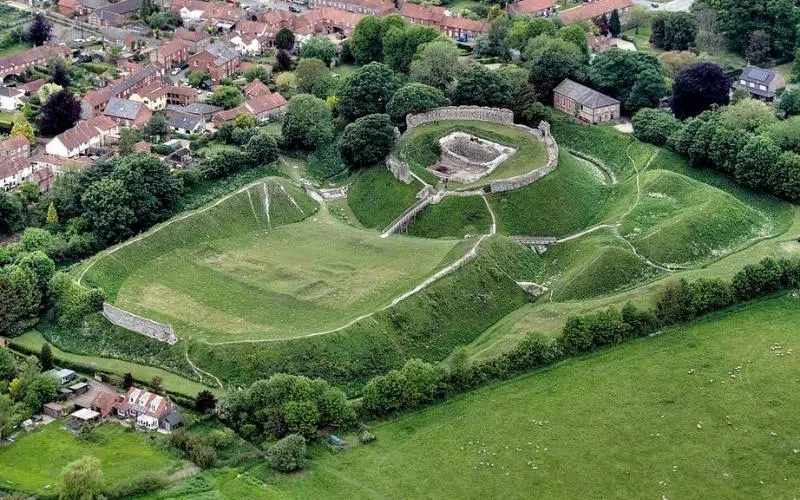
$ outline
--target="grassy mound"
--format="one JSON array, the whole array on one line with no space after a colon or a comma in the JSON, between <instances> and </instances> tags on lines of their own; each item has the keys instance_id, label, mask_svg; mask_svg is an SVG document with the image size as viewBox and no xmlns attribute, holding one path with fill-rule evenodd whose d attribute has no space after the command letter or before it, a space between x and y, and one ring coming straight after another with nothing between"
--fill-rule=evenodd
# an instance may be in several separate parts
<instances>
[{"instance_id":1,"label":"grassy mound","mask_svg":"<svg viewBox=\"0 0 800 500\"><path fill-rule=\"evenodd\" d=\"M97 261L84 275L86 282L109 289L116 305L141 315L174 325L179 337L216 341L289 338L337 328L354 318L384 306L393 298L414 287L441 265L455 242L402 238L381 239L377 233L345 225L325 212L313 215L318 205L286 181L274 181L257 185L214 206L205 212L175 222Z\"/></svg>"},{"instance_id":2,"label":"grassy mound","mask_svg":"<svg viewBox=\"0 0 800 500\"><path fill-rule=\"evenodd\" d=\"M754 237L768 234L772 229L769 220L760 213L727 193L679 174L661 170L646 172L640 177L641 195L638 205L623 221L621 230L641 254L655 262L688 265L728 253Z\"/></svg>"},{"instance_id":3,"label":"grassy mound","mask_svg":"<svg viewBox=\"0 0 800 500\"><path fill-rule=\"evenodd\" d=\"M487 244L476 258L461 269L393 307L375 314L337 333L287 341L263 343L209 345L198 343L191 345L190 354L195 363L229 383L242 384L280 372L284 372L324 378L356 395L364 382L373 376L399 366L407 359L418 358L433 361L444 359L457 347L470 343L495 322L530 301L530 297L519 288L506 270L528 265L519 257L528 251L517 245L518 255Z\"/></svg>"},{"instance_id":4,"label":"grassy mound","mask_svg":"<svg viewBox=\"0 0 800 500\"><path fill-rule=\"evenodd\" d=\"M478 196L463 197L447 196L440 203L428 206L422 213L417 216L409 230L410 235L430 238L453 237L461 237L468 235L485 234L489 232L492 221L490 215L482 198Z\"/></svg>"},{"instance_id":5,"label":"grassy mound","mask_svg":"<svg viewBox=\"0 0 800 500\"><path fill-rule=\"evenodd\" d=\"M800 320L799 300L787 297L750 305L737 311L611 349L540 372L478 390L453 400L371 426L378 441L366 446L355 445L345 454L333 455L319 448L306 474L280 477L271 487L280 495L311 498L398 497L471 497L530 498L532 484L550 498L693 498L702 490L714 498L789 498L800 488L795 449L800 438L795 409L800 403L800 393L786 389L797 380L798 356L777 357L770 347L777 342L785 348L797 346L796 326ZM729 376L734 367L741 367L735 380ZM344 436L356 444L358 436Z\"/></svg>"},{"instance_id":6,"label":"grassy mound","mask_svg":"<svg viewBox=\"0 0 800 500\"><path fill-rule=\"evenodd\" d=\"M469 188L487 184L491 181L521 175L544 165L547 159L547 154L544 146L540 141L523 130L505 125L476 121L447 120L419 126L406 135L396 148L395 152L400 160L406 162L413 171L431 184L436 184L439 180L425 169L439 161L440 157L439 139L453 132L460 131L501 144L518 148L517 152L505 161L492 172L474 183L470 183ZM451 183L453 189L457 183Z\"/></svg>"},{"instance_id":7,"label":"grassy mound","mask_svg":"<svg viewBox=\"0 0 800 500\"><path fill-rule=\"evenodd\" d=\"M598 222L603 217L607 200L613 193L615 187L605 185L589 170L585 164L568 153L561 151L559 159L559 165L555 170L535 183L517 190L493 194L487 196L498 219L499 230L502 234L534 236L565 236L576 232Z\"/></svg>"},{"instance_id":8,"label":"grassy mound","mask_svg":"<svg viewBox=\"0 0 800 500\"><path fill-rule=\"evenodd\" d=\"M378 229L382 229L388 225L416 201L416 195L422 187L417 181L407 184L395 179L389 170L382 166L357 172L353 177L347 200L350 207L360 223L365 227Z\"/></svg>"}]
</instances>

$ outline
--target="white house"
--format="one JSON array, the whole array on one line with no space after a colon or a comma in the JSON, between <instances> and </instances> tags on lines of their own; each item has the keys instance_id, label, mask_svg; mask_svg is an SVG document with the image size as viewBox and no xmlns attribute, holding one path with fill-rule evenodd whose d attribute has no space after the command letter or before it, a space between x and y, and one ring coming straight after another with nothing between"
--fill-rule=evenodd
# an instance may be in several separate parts
<instances>
[{"instance_id":1,"label":"white house","mask_svg":"<svg viewBox=\"0 0 800 500\"><path fill-rule=\"evenodd\" d=\"M228 40L233 44L235 48L241 55L250 56L256 56L262 54L262 44L258 37L247 35L236 34Z\"/></svg>"},{"instance_id":2,"label":"white house","mask_svg":"<svg viewBox=\"0 0 800 500\"><path fill-rule=\"evenodd\" d=\"M80 121L72 128L58 135L48 142L45 148L47 154L67 158L72 158L84 153L90 148L105 145L107 135L118 133L119 127L114 121L107 117L103 116L93 117L90 121Z\"/></svg>"},{"instance_id":3,"label":"white house","mask_svg":"<svg viewBox=\"0 0 800 500\"><path fill-rule=\"evenodd\" d=\"M0 189L9 190L16 187L33 173L32 165L27 157L0 157Z\"/></svg>"},{"instance_id":4,"label":"white house","mask_svg":"<svg viewBox=\"0 0 800 500\"><path fill-rule=\"evenodd\" d=\"M23 103L22 99L26 93L23 90L15 88L2 86L4 87L0 87L0 109L6 111L13 111L21 107Z\"/></svg>"}]
</instances>

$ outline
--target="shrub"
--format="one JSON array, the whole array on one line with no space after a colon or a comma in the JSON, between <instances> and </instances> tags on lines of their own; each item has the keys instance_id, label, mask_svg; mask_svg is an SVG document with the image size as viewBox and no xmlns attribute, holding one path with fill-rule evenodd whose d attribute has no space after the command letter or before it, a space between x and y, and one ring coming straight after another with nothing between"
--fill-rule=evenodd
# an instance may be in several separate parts
<instances>
[{"instance_id":1,"label":"shrub","mask_svg":"<svg viewBox=\"0 0 800 500\"><path fill-rule=\"evenodd\" d=\"M269 447L267 454L269 466L275 470L286 473L300 470L305 466L306 442L302 436L295 434L290 434Z\"/></svg>"},{"instance_id":2,"label":"shrub","mask_svg":"<svg viewBox=\"0 0 800 500\"><path fill-rule=\"evenodd\" d=\"M514 348L504 353L501 357L501 362L507 371L513 371L524 370L543 366L549 364L559 357L560 353L556 344L551 339L540 333L536 332L532 332L527 334Z\"/></svg>"},{"instance_id":3,"label":"shrub","mask_svg":"<svg viewBox=\"0 0 800 500\"><path fill-rule=\"evenodd\" d=\"M368 444L373 442L376 441L376 436L368 430L364 430L361 434L359 438L360 443L364 444Z\"/></svg>"},{"instance_id":4,"label":"shrub","mask_svg":"<svg viewBox=\"0 0 800 500\"><path fill-rule=\"evenodd\" d=\"M310 401L290 401L284 405L284 418L288 431L293 434L298 434L302 436L307 440L312 440L316 438L316 431L317 425L320 419L320 414L315 404Z\"/></svg>"},{"instance_id":5,"label":"shrub","mask_svg":"<svg viewBox=\"0 0 800 500\"><path fill-rule=\"evenodd\" d=\"M783 269L779 262L771 258L765 258L760 263L748 265L734 275L731 286L736 297L740 300L749 300L767 293L771 293L780 289L784 274Z\"/></svg>"},{"instance_id":6,"label":"shrub","mask_svg":"<svg viewBox=\"0 0 800 500\"><path fill-rule=\"evenodd\" d=\"M633 117L632 121L635 135L641 140L659 146L664 146L670 136L681 128L680 122L668 112L658 109L646 108L638 111Z\"/></svg>"},{"instance_id":7,"label":"shrub","mask_svg":"<svg viewBox=\"0 0 800 500\"><path fill-rule=\"evenodd\" d=\"M168 478L164 473L158 472L148 472L132 478L123 479L112 486L105 489L105 496L111 499L117 499L130 498L159 490L165 487L169 482Z\"/></svg>"},{"instance_id":8,"label":"shrub","mask_svg":"<svg viewBox=\"0 0 800 500\"><path fill-rule=\"evenodd\" d=\"M189 457L192 462L202 469L207 469L212 468L216 465L217 457L217 452L212 446L200 443L194 443L189 451Z\"/></svg>"}]
</instances>

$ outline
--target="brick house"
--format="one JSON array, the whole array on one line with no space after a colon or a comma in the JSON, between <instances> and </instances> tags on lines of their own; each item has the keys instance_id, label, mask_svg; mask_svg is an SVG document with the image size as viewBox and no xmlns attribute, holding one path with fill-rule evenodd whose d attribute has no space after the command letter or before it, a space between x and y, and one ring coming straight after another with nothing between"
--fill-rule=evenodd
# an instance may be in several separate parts
<instances>
[{"instance_id":1,"label":"brick house","mask_svg":"<svg viewBox=\"0 0 800 500\"><path fill-rule=\"evenodd\" d=\"M162 396L131 386L121 403L117 403L115 407L119 418L134 418L136 422L136 427L145 430L156 430L160 428L170 431L176 426L174 414L180 415L178 408L167 396ZM172 416L171 421L167 419Z\"/></svg>"},{"instance_id":2,"label":"brick house","mask_svg":"<svg viewBox=\"0 0 800 500\"><path fill-rule=\"evenodd\" d=\"M108 136L116 135L119 131L119 125L110 118L103 116L98 116L88 120L80 121L72 128L56 136L48 142L45 148L47 154L64 158L72 158L81 155L91 148L104 145Z\"/></svg>"},{"instance_id":3,"label":"brick house","mask_svg":"<svg viewBox=\"0 0 800 500\"><path fill-rule=\"evenodd\" d=\"M395 10L395 6L393 2L389 0L309 0L308 5L312 10L322 7L341 10L366 15L382 16L390 13Z\"/></svg>"},{"instance_id":4,"label":"brick house","mask_svg":"<svg viewBox=\"0 0 800 500\"><path fill-rule=\"evenodd\" d=\"M30 145L26 137L19 135L14 135L0 142L0 155L11 158L22 157L26 158L30 156Z\"/></svg>"},{"instance_id":5,"label":"brick house","mask_svg":"<svg viewBox=\"0 0 800 500\"><path fill-rule=\"evenodd\" d=\"M4 78L8 75L13 74L20 75L25 71L34 67L41 66L46 66L49 58L56 55L66 57L71 53L69 47L58 45L43 45L41 46L21 51L15 54L0 58L0 78Z\"/></svg>"},{"instance_id":6,"label":"brick house","mask_svg":"<svg viewBox=\"0 0 800 500\"><path fill-rule=\"evenodd\" d=\"M118 2L95 10L88 15L87 22L93 26L122 26L129 18L132 14L137 12L141 9L142 0L122 0Z\"/></svg>"},{"instance_id":7,"label":"brick house","mask_svg":"<svg viewBox=\"0 0 800 500\"><path fill-rule=\"evenodd\" d=\"M443 7L428 5L405 3L400 10L400 14L410 23L419 24L435 28L452 39L469 40L473 39L482 34L488 32L488 26L486 22L457 16L447 16Z\"/></svg>"},{"instance_id":8,"label":"brick house","mask_svg":"<svg viewBox=\"0 0 800 500\"><path fill-rule=\"evenodd\" d=\"M236 73L239 69L240 63L240 54L229 44L223 42L219 42L211 45L203 51L189 57L189 65L191 70L198 71L207 71L214 82L218 82L224 78Z\"/></svg>"},{"instance_id":9,"label":"brick house","mask_svg":"<svg viewBox=\"0 0 800 500\"><path fill-rule=\"evenodd\" d=\"M211 43L211 36L206 30L191 30L181 27L176 30L172 39L180 39L187 43L189 47L189 52L193 54L205 50Z\"/></svg>"},{"instance_id":10,"label":"brick house","mask_svg":"<svg viewBox=\"0 0 800 500\"><path fill-rule=\"evenodd\" d=\"M511 13L516 15L547 16L553 14L556 8L554 0L521 0L519 1L508 5L507 10Z\"/></svg>"},{"instance_id":11,"label":"brick house","mask_svg":"<svg viewBox=\"0 0 800 500\"><path fill-rule=\"evenodd\" d=\"M139 128L145 125L149 121L152 116L151 110L142 102L114 97L109 100L104 110L104 116L111 118L121 126Z\"/></svg>"},{"instance_id":12,"label":"brick house","mask_svg":"<svg viewBox=\"0 0 800 500\"><path fill-rule=\"evenodd\" d=\"M189 44L178 38L174 38L151 53L151 61L161 63L167 70L179 66L189 58Z\"/></svg>"},{"instance_id":13,"label":"brick house","mask_svg":"<svg viewBox=\"0 0 800 500\"><path fill-rule=\"evenodd\" d=\"M599 19L603 16L610 16L613 11L617 9L621 22L624 23L628 18L633 6L633 0L598 0L590 2L585 2L575 7L559 11L558 14L559 19L566 25L573 23Z\"/></svg>"},{"instance_id":14,"label":"brick house","mask_svg":"<svg viewBox=\"0 0 800 500\"><path fill-rule=\"evenodd\" d=\"M269 87L258 79L254 79L253 81L248 84L244 87L244 93L247 98L253 98L258 97L263 95L267 95L271 93Z\"/></svg>"},{"instance_id":15,"label":"brick house","mask_svg":"<svg viewBox=\"0 0 800 500\"><path fill-rule=\"evenodd\" d=\"M554 90L553 104L555 108L560 110L571 116L590 123L599 123L615 121L620 117L620 101L566 78Z\"/></svg>"}]
</instances>

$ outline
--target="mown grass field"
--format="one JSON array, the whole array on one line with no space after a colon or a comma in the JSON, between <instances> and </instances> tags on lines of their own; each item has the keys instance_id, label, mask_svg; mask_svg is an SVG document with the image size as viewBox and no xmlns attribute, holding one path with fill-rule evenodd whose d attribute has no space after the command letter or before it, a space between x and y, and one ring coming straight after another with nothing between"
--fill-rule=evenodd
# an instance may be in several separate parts
<instances>
[{"instance_id":1,"label":"mown grass field","mask_svg":"<svg viewBox=\"0 0 800 500\"><path fill-rule=\"evenodd\" d=\"M439 405L373 425L377 442L334 455L318 448L307 473L271 479L264 496L291 498L528 498L541 496L553 498L793 498L800 487L798 474L800 431L796 424L796 408L800 401L800 392L792 389L796 384L800 360L796 355L776 356L800 345L798 297L783 296L712 316L687 327L671 329L661 335L603 351L534 374L472 392Z\"/></svg>"},{"instance_id":2,"label":"mown grass field","mask_svg":"<svg viewBox=\"0 0 800 500\"><path fill-rule=\"evenodd\" d=\"M374 311L421 281L441 264L454 242L406 238L381 239L377 233L348 226L324 212L315 213L316 204L289 184L273 180L266 189L258 185L193 218L187 218L100 259L84 276L85 282L102 286L120 307L174 325L179 336L212 341L286 338L339 327L357 316Z\"/></svg>"},{"instance_id":3,"label":"mown grass field","mask_svg":"<svg viewBox=\"0 0 800 500\"><path fill-rule=\"evenodd\" d=\"M435 185L439 180L431 173L425 169L440 160L438 139L456 131L462 131L490 141L517 148L516 152L489 174L475 182L463 186L471 188L485 185L494 180L511 177L529 172L545 164L547 155L544 145L538 140L523 130L501 124L473 121L447 120L420 126L409 132L396 147L395 152L400 160L406 162L413 171L428 182ZM450 189L455 189L460 185L452 182Z\"/></svg>"},{"instance_id":4,"label":"mown grass field","mask_svg":"<svg viewBox=\"0 0 800 500\"><path fill-rule=\"evenodd\" d=\"M148 472L168 472L179 467L182 461L155 447L148 435L138 432L127 432L120 425L104 425L94 431L99 438L98 442L87 443L80 440L73 434L59 428L60 422L55 422L29 433L22 433L13 444L0 447L0 482L4 488L39 494L51 493L57 490L58 478L63 467L82 456L91 455L100 460L105 486L111 486L122 480L131 479Z\"/></svg>"}]
</instances>

